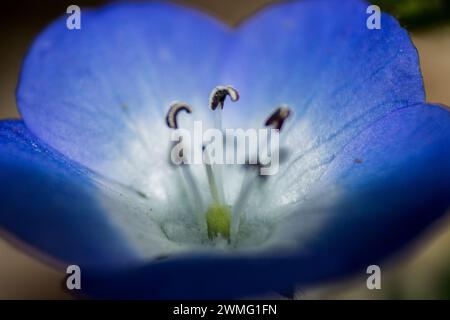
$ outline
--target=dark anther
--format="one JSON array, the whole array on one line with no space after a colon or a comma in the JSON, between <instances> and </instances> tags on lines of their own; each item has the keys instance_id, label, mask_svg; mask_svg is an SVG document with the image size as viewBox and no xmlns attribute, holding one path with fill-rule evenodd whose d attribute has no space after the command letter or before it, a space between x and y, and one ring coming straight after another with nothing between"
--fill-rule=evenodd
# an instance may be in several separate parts
<instances>
[{"instance_id":1,"label":"dark anther","mask_svg":"<svg viewBox=\"0 0 450 320\"><path fill-rule=\"evenodd\" d=\"M238 91L231 86L217 86L212 92L210 96L209 105L212 110L216 110L216 109L219 105L222 110L223 108L225 99L228 95L230 97L231 101L235 102L235 101L239 100L239 95Z\"/></svg>"},{"instance_id":2,"label":"dark anther","mask_svg":"<svg viewBox=\"0 0 450 320\"><path fill-rule=\"evenodd\" d=\"M166 122L169 128L176 129L178 129L177 118L178 113L181 111L185 111L190 114L192 112L192 108L187 104L178 102L174 102L176 103L171 104L166 116Z\"/></svg>"},{"instance_id":3,"label":"dark anther","mask_svg":"<svg viewBox=\"0 0 450 320\"><path fill-rule=\"evenodd\" d=\"M281 130L282 127L285 120L288 118L291 113L290 109L286 107L280 107L274 111L270 117L266 120L265 125L266 126L272 126L276 129Z\"/></svg>"}]
</instances>

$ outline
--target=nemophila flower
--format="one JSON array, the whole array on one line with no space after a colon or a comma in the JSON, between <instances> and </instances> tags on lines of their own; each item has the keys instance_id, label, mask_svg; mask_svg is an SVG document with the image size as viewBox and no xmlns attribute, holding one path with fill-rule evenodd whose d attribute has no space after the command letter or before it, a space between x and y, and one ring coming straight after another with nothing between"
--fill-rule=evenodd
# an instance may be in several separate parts
<instances>
[{"instance_id":1,"label":"nemophila flower","mask_svg":"<svg viewBox=\"0 0 450 320\"><path fill-rule=\"evenodd\" d=\"M90 297L157 298L227 298L244 297L305 286L366 270L367 265L378 263L413 239L450 206L450 113L442 107L426 104L417 53L407 34L392 17L383 14L381 31L366 29L367 4L359 1L309 0L279 4L261 11L234 30L199 12L169 4L114 4L98 10L82 12L82 30L67 30L64 18L54 22L37 38L25 60L16 96L23 120L0 122L1 228L59 266L80 265L82 272L82 293ZM265 124L281 128L280 145L286 151L277 174L260 179L253 169L227 164L217 168L199 165L174 165L169 160L171 127L191 129L194 119L221 128L260 128Z\"/></svg>"}]
</instances>

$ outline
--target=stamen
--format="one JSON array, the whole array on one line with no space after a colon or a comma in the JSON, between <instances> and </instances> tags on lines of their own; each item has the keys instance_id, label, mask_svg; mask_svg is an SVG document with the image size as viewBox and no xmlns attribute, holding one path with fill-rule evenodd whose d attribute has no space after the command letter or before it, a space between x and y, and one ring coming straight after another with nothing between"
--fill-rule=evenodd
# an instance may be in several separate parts
<instances>
[{"instance_id":1,"label":"stamen","mask_svg":"<svg viewBox=\"0 0 450 320\"><path fill-rule=\"evenodd\" d=\"M231 101L235 102L239 100L239 94L237 90L230 85L225 86L218 86L212 90L210 97L209 102L210 109L215 112L215 128L223 132L222 123L222 112L224 105L225 100L228 95L230 97ZM223 180L222 166L217 164L214 168L214 172L212 172L212 168L207 166L207 170L212 174L214 173L214 176L212 176L216 182L216 186L215 188L218 194L218 196L223 202L225 197L224 193Z\"/></svg>"},{"instance_id":2,"label":"stamen","mask_svg":"<svg viewBox=\"0 0 450 320\"><path fill-rule=\"evenodd\" d=\"M176 154L178 158L180 164L180 169L183 176L192 194L194 202L194 206L197 213L197 218L201 229L206 229L206 225L204 221L204 217L203 214L204 210L203 201L197 184L192 173L191 168L183 163L184 153L184 145ZM170 106L166 116L166 122L169 128L174 129L178 129L177 116L180 111L185 111L190 114L192 112L192 108L188 104L179 102L173 102ZM182 137L180 137L179 143L183 143ZM176 144L174 142L174 147Z\"/></svg>"},{"instance_id":3,"label":"stamen","mask_svg":"<svg viewBox=\"0 0 450 320\"><path fill-rule=\"evenodd\" d=\"M233 207L230 236L232 243L235 243L237 239L237 235L242 217L245 205L251 196L252 192L254 192L255 187L261 188L263 179L256 179L262 177L268 177L258 175L256 178L252 177L251 173L247 170L243 179L240 190L239 195ZM276 129L280 131L283 126L285 120L290 116L291 112L289 108L284 106L281 106L275 110L265 122L265 126L272 126ZM259 161L255 166L251 165L245 166L248 168L255 167L259 169L261 167L261 163ZM256 181L261 181L256 186L255 185ZM256 174L258 174L260 170L255 170Z\"/></svg>"},{"instance_id":4,"label":"stamen","mask_svg":"<svg viewBox=\"0 0 450 320\"><path fill-rule=\"evenodd\" d=\"M209 105L212 110L217 110L215 109L219 106L221 110L224 106L224 102L227 96L229 96L231 100L231 101L235 102L239 100L239 94L237 90L232 87L233 86L227 85L229 86L217 86L212 92L210 96Z\"/></svg>"},{"instance_id":5,"label":"stamen","mask_svg":"<svg viewBox=\"0 0 450 320\"><path fill-rule=\"evenodd\" d=\"M218 185L213 172L213 164L210 164L209 153L207 149L208 148L203 148L205 156L205 161L209 163L205 163L205 167L208 180L208 183L210 187L211 193L212 198L215 203L220 204L222 203L222 199L220 194L219 193Z\"/></svg>"},{"instance_id":6,"label":"stamen","mask_svg":"<svg viewBox=\"0 0 450 320\"><path fill-rule=\"evenodd\" d=\"M273 126L275 130L276 129L281 130L285 120L290 116L291 112L289 108L284 106L280 106L282 107L277 108L272 114L265 122L265 126Z\"/></svg>"},{"instance_id":7,"label":"stamen","mask_svg":"<svg viewBox=\"0 0 450 320\"><path fill-rule=\"evenodd\" d=\"M178 129L177 116L180 111L185 111L190 114L191 112L192 114L192 109L188 104L180 102L175 102L170 105L170 106L166 116L166 122L169 128L176 129Z\"/></svg>"}]
</instances>

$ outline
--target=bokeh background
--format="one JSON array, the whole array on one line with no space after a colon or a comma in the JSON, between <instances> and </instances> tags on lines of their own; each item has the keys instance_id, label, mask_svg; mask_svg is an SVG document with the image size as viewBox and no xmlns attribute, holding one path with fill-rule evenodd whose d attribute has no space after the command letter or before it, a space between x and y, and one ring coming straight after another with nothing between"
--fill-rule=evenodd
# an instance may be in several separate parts
<instances>
[{"instance_id":1,"label":"bokeh background","mask_svg":"<svg viewBox=\"0 0 450 320\"><path fill-rule=\"evenodd\" d=\"M366 277L363 269L359 276L314 288L302 289L295 297L305 299L344 299L348 298L367 299L450 299L450 211L446 218L439 221L423 235L410 245L408 249L390 260L389 267L382 270L382 290L368 290L365 285ZM397 17L409 31L419 52L428 101L450 105L450 0L379 0L371 1ZM80 0L76 1L56 0L2 0L0 4L0 118L19 118L15 100L15 89L22 60L33 39L50 21L64 14L69 5L76 4L83 8L98 6L107 1L101 0ZM51 298L70 299L71 297L63 288L65 274L42 263L0 238L0 299L47 299ZM256 11L276 1L265 0L180 0L177 2L203 10L234 26Z\"/></svg>"}]
</instances>

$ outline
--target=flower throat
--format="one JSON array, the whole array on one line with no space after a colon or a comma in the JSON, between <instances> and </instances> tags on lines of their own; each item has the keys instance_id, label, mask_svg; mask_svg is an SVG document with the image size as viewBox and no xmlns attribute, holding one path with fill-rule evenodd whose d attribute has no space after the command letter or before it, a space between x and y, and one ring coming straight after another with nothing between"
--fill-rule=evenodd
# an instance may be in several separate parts
<instances>
[{"instance_id":1,"label":"flower throat","mask_svg":"<svg viewBox=\"0 0 450 320\"><path fill-rule=\"evenodd\" d=\"M243 214L243 208L250 196L253 189L257 189L256 182L263 183L267 176L258 175L254 169L262 169L265 165L258 159L251 164L245 163L246 172L237 198L232 206L227 204L224 192L223 165L210 161L211 154L210 145L203 143L202 150L205 161L204 166L212 199L209 204L205 205L197 182L189 165L186 164L186 144L181 135L178 140L173 146L171 154L172 163L176 164L188 186L195 203L196 217L201 231L212 241L224 240L229 244L235 244ZM209 108L214 114L214 128L223 133L222 120L222 114L227 96L233 102L239 101L239 92L230 85L214 87L209 99ZM192 107L186 103L180 102L174 102L170 106L166 116L166 125L173 130L179 129L178 118L181 112L192 113ZM281 130L285 121L291 113L289 108L282 106L276 109L267 119L264 125L273 128L278 135Z\"/></svg>"}]
</instances>

